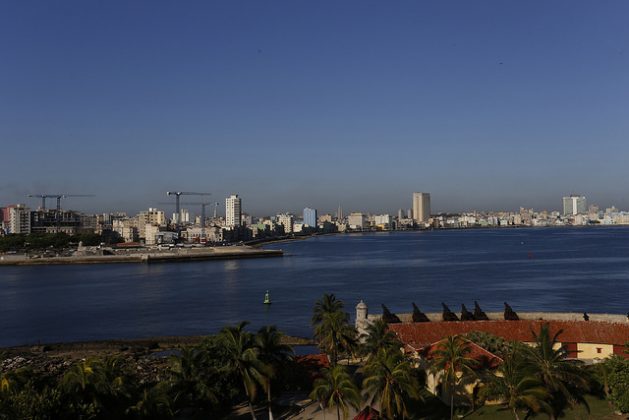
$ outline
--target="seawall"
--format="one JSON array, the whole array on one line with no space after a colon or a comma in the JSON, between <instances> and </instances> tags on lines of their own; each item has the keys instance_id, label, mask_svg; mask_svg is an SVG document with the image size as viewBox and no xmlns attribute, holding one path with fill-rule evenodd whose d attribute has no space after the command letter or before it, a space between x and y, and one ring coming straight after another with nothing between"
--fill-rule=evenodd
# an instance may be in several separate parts
<instances>
[{"instance_id":1,"label":"seawall","mask_svg":"<svg viewBox=\"0 0 629 420\"><path fill-rule=\"evenodd\" d=\"M191 249L180 249L164 251L146 251L130 252L120 251L113 255L100 255L57 257L31 258L27 256L15 255L0 255L0 266L62 265L81 264L140 263L184 262L189 261L236 259L251 258L278 257L283 256L283 250L268 250L244 246L246 247L195 248Z\"/></svg>"}]
</instances>

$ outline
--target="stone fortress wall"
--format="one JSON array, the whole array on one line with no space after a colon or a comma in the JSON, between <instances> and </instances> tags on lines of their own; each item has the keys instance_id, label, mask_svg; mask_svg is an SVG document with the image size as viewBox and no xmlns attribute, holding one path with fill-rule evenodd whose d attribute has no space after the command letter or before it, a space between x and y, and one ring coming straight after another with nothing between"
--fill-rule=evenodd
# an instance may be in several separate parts
<instances>
[{"instance_id":1,"label":"stone fortress wall","mask_svg":"<svg viewBox=\"0 0 629 420\"><path fill-rule=\"evenodd\" d=\"M561 312L524 312L516 311L519 318L525 320L584 321L583 313ZM369 314L367 305L362 301L356 307L356 327L360 332L364 332L368 324L382 317L382 314ZM629 323L629 315L588 313L589 321L597 321L611 323ZM442 316L442 312L429 312L424 314L433 322L443 322ZM485 312L490 320L504 320L504 312ZM402 322L412 322L412 313L394 313L399 317ZM457 311L452 311L459 315Z\"/></svg>"}]
</instances>

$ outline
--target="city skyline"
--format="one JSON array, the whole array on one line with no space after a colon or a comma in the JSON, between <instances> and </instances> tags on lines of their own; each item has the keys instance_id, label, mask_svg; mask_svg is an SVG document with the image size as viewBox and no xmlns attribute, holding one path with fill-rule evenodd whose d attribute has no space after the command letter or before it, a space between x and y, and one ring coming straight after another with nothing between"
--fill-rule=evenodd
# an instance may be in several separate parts
<instances>
[{"instance_id":1,"label":"city skyline","mask_svg":"<svg viewBox=\"0 0 629 420\"><path fill-rule=\"evenodd\" d=\"M354 212L372 215L386 215L395 216L403 214L417 222L427 221L430 215L485 213L516 213L522 210L541 212L555 212L565 216L587 213L592 205L600 211L607 209L626 210L613 204L607 205L589 201L586 196L579 194L572 194L558 198L559 205L551 208L522 206L512 209L499 208L495 209L476 209L470 208L457 211L443 211L434 209L431 204L431 192L412 192L409 198L410 207L386 208L380 212L357 207L345 207L344 215ZM273 217L283 215L290 215L298 218L310 211L320 215L326 214L336 217L343 204L335 209L324 208L317 206L308 206L302 209L294 209L286 207L281 207L281 203L272 211L265 213L256 212L246 208L242 203L243 196L232 193L223 198L224 207L222 212L218 210L223 204L213 200L205 204L210 206L216 211L218 216L223 217L228 225L239 225L244 214L256 217ZM127 210L123 208L109 209L99 209L87 211L81 206L73 206L61 205L61 210L77 211L89 214L107 214L124 213L128 215L136 214L144 211L161 210L167 215L172 215L172 220L176 223L177 213L170 210L175 208L176 202L174 198L172 203L160 202L158 206L149 204L136 210ZM199 217L201 213L198 202L186 202L186 195L181 195L180 200L180 212ZM25 206L32 210L41 209L41 205L31 204L27 201L11 202L0 202L0 208L8 206ZM40 196L27 196L29 200L35 200L39 203L43 203ZM46 210L54 209L55 205L47 201ZM577 198L579 203L577 212L577 204L572 204ZM416 211L421 215L418 219ZM206 211L206 218L210 216Z\"/></svg>"},{"instance_id":2,"label":"city skyline","mask_svg":"<svg viewBox=\"0 0 629 420\"><path fill-rule=\"evenodd\" d=\"M0 67L0 138L3 144L0 177L0 202L37 204L24 198L29 194L54 193L95 194L94 198L63 204L86 211L123 209L132 213L164 201L163 192L173 188L211 192L219 202L236 190L244 199L243 209L261 215L313 206L331 212L341 203L346 211L390 212L410 207L408 191L431 191L434 212L529 208L562 209L556 198L578 191L602 206L629 208L629 196L626 191L629 120L629 27L625 24L629 3L616 1L597 4L581 1L506 3L498 1L442 3L322 2L226 3L108 2L104 3L32 1L3 3L0 15L0 49L9 65Z\"/></svg>"}]
</instances>

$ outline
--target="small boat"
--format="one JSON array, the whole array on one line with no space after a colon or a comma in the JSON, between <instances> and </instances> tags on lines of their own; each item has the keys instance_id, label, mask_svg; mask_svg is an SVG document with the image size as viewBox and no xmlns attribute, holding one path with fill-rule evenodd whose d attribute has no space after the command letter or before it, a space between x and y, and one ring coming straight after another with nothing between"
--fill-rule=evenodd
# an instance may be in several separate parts
<instances>
[{"instance_id":1,"label":"small boat","mask_svg":"<svg viewBox=\"0 0 629 420\"><path fill-rule=\"evenodd\" d=\"M267 290L264 297L264 302L262 303L267 304L271 304L270 295L268 290Z\"/></svg>"}]
</instances>

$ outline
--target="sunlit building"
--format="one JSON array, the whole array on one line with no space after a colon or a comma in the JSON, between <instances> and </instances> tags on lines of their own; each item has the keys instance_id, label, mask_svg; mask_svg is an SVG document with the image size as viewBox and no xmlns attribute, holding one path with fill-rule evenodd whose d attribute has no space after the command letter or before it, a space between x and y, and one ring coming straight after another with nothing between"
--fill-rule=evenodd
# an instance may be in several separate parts
<instances>
[{"instance_id":1,"label":"sunlit building","mask_svg":"<svg viewBox=\"0 0 629 420\"><path fill-rule=\"evenodd\" d=\"M236 194L232 194L230 197L226 198L226 227L231 228L239 226L242 224L242 215L241 198Z\"/></svg>"},{"instance_id":2,"label":"sunlit building","mask_svg":"<svg viewBox=\"0 0 629 420\"><path fill-rule=\"evenodd\" d=\"M431 209L430 193L414 192L413 195L413 218L416 223L423 223L428 221L430 217Z\"/></svg>"}]
</instances>

